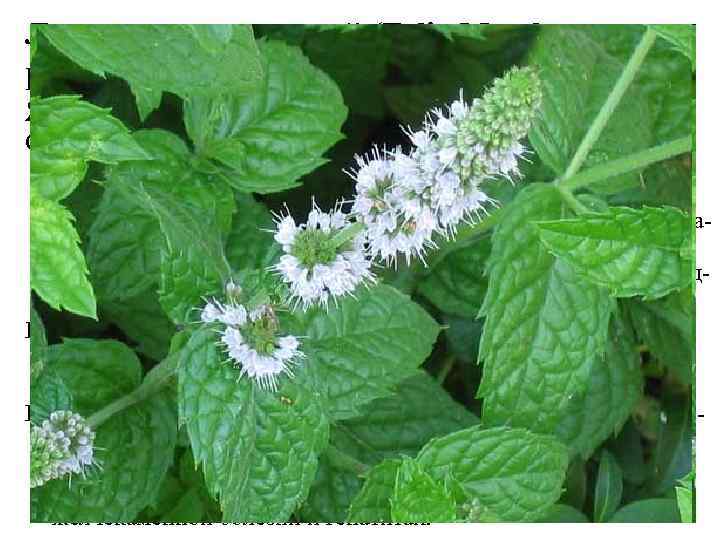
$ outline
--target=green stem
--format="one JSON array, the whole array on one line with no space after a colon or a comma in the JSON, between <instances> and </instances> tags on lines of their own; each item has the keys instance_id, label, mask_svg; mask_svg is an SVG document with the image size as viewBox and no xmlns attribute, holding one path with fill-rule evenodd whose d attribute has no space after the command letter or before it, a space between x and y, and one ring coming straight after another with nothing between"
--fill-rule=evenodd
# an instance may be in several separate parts
<instances>
[{"instance_id":1,"label":"green stem","mask_svg":"<svg viewBox=\"0 0 720 540\"><path fill-rule=\"evenodd\" d=\"M331 246L336 249L357 236L365 227L362 223L356 222L351 225L343 229L330 239Z\"/></svg>"},{"instance_id":2,"label":"green stem","mask_svg":"<svg viewBox=\"0 0 720 540\"><path fill-rule=\"evenodd\" d=\"M628 156L587 169L571 177L559 181L557 185L567 190L572 191L582 188L602 180L639 169L656 162L691 151L692 147L692 136L687 136L636 153Z\"/></svg>"},{"instance_id":3,"label":"green stem","mask_svg":"<svg viewBox=\"0 0 720 540\"><path fill-rule=\"evenodd\" d=\"M585 206L574 196L572 192L567 189L564 186L558 185L556 187L561 196L566 204L578 215L588 213L590 210Z\"/></svg>"},{"instance_id":4,"label":"green stem","mask_svg":"<svg viewBox=\"0 0 720 540\"><path fill-rule=\"evenodd\" d=\"M179 356L176 354L172 354L152 369L147 375L140 386L130 393L110 403L103 408L92 415L87 420L88 424L95 429L113 415L154 395L175 375L177 369Z\"/></svg>"},{"instance_id":5,"label":"green stem","mask_svg":"<svg viewBox=\"0 0 720 540\"><path fill-rule=\"evenodd\" d=\"M448 355L445 360L436 378L438 383L442 385L450 372L454 366L455 362L455 355Z\"/></svg>"},{"instance_id":6,"label":"green stem","mask_svg":"<svg viewBox=\"0 0 720 540\"><path fill-rule=\"evenodd\" d=\"M348 455L331 445L330 445L325 449L325 454L332 464L339 469L353 473L359 476L365 476L370 469L369 466Z\"/></svg>"},{"instance_id":7,"label":"green stem","mask_svg":"<svg viewBox=\"0 0 720 540\"><path fill-rule=\"evenodd\" d=\"M656 39L656 34L654 30L648 28L629 59L615 85L581 142L561 180L562 181L576 174L581 167L609 120L611 116L642 64L645 57Z\"/></svg>"}]
</instances>

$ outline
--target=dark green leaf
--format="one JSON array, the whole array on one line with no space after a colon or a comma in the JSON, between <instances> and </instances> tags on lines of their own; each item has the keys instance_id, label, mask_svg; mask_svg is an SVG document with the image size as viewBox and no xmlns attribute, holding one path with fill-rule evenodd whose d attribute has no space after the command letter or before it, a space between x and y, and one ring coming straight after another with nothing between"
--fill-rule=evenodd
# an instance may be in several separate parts
<instances>
[{"instance_id":1,"label":"dark green leaf","mask_svg":"<svg viewBox=\"0 0 720 540\"><path fill-rule=\"evenodd\" d=\"M328 411L335 420L361 415L360 407L374 399L390 395L392 388L403 380L416 373L416 368L428 357L438 333L438 326L428 314L406 296L391 287L378 285L367 289L356 291L356 298L349 297L339 301L338 306L328 311L313 309L296 316L294 323L297 327L296 335L304 336L303 347L317 384L328 399Z\"/></svg>"},{"instance_id":2,"label":"dark green leaf","mask_svg":"<svg viewBox=\"0 0 720 540\"><path fill-rule=\"evenodd\" d=\"M31 382L35 381L44 368L46 355L47 343L43 322L34 307L31 304L30 323L30 358Z\"/></svg>"},{"instance_id":3,"label":"dark green leaf","mask_svg":"<svg viewBox=\"0 0 720 540\"><path fill-rule=\"evenodd\" d=\"M279 42L270 41L259 44L265 73L262 89L234 93L215 98L195 97L185 103L185 124L199 154L216 160L228 167L223 173L232 186L241 191L266 193L283 190L299 185L299 179L327 161L322 154L342 137L340 129L347 112L335 83L321 71L311 65L298 49Z\"/></svg>"},{"instance_id":4,"label":"dark green leaf","mask_svg":"<svg viewBox=\"0 0 720 540\"><path fill-rule=\"evenodd\" d=\"M588 523L588 519L582 512L571 506L560 504L555 504L550 509L548 513L542 518L537 521L541 523Z\"/></svg>"},{"instance_id":5,"label":"dark green leaf","mask_svg":"<svg viewBox=\"0 0 720 540\"><path fill-rule=\"evenodd\" d=\"M538 184L527 187L507 206L504 218L494 233L492 251L488 263L489 285L482 311L486 318L479 354L484 364L483 380L477 395L484 397L483 422L489 425L508 424L519 427L526 427L540 433L554 433L564 418L562 412L573 395L585 391L589 383L594 360L604 351L607 338L608 322L613 303L606 292L590 283L583 281L569 265L553 257L542 245L534 221L560 218L564 212L559 196L552 186Z\"/></svg>"},{"instance_id":6,"label":"dark green leaf","mask_svg":"<svg viewBox=\"0 0 720 540\"><path fill-rule=\"evenodd\" d=\"M472 319L477 318L487 287L487 279L484 273L484 267L491 250L491 236L487 236L469 243L460 244L433 267L430 275L419 283L419 291L434 304L444 312Z\"/></svg>"},{"instance_id":7,"label":"dark green leaf","mask_svg":"<svg viewBox=\"0 0 720 540\"><path fill-rule=\"evenodd\" d=\"M226 249L227 259L234 270L245 269L266 270L279 259L283 249L273 238L271 231L273 227L273 220L267 208L261 203L254 201L250 195L241 195L236 198L237 210L233 218L232 226L226 242Z\"/></svg>"},{"instance_id":8,"label":"dark green leaf","mask_svg":"<svg viewBox=\"0 0 720 540\"><path fill-rule=\"evenodd\" d=\"M161 392L144 402L126 409L112 416L97 429L95 444L95 456L101 467L92 469L84 476L74 476L70 484L66 478L54 479L40 488L32 489L31 520L38 522L123 522L133 520L139 511L154 500L161 481L172 460L175 443L177 422L172 400L166 392ZM132 351L120 343L112 341L83 340L66 340L66 342L49 348L49 365L66 383L74 397L73 409L86 417L109 403L133 390L140 382L140 363Z\"/></svg>"},{"instance_id":9,"label":"dark green leaf","mask_svg":"<svg viewBox=\"0 0 720 540\"><path fill-rule=\"evenodd\" d=\"M605 522L614 514L620 504L622 497L623 479L622 470L611 453L606 450L602 451L601 458L595 487L594 504L594 522Z\"/></svg>"},{"instance_id":10,"label":"dark green leaf","mask_svg":"<svg viewBox=\"0 0 720 540\"><path fill-rule=\"evenodd\" d=\"M314 393L307 386L300 367L294 380L283 380L276 394L261 389L247 377L240 377L238 370L224 361L214 330L197 330L180 352L179 375L179 407L181 420L187 428L196 462L202 463L208 487L211 493L219 496L224 520L231 521L277 522L286 520L307 495L317 467L317 455L327 442L328 424Z\"/></svg>"},{"instance_id":11,"label":"dark green leaf","mask_svg":"<svg viewBox=\"0 0 720 540\"><path fill-rule=\"evenodd\" d=\"M646 499L631 503L623 507L609 520L613 523L675 523L680 522L680 517L676 501L672 499Z\"/></svg>"}]
</instances>

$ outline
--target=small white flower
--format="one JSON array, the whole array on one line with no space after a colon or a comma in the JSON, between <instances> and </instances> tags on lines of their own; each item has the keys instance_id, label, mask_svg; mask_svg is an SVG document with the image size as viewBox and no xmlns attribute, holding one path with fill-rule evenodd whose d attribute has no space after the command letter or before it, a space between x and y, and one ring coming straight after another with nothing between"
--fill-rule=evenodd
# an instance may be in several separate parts
<instances>
[{"instance_id":1,"label":"small white flower","mask_svg":"<svg viewBox=\"0 0 720 540\"><path fill-rule=\"evenodd\" d=\"M327 307L330 298L336 299L352 292L361 284L375 279L371 271L371 262L365 253L363 234L358 233L337 247L333 243L338 235L348 230L351 225L346 214L342 213L339 209L326 213L314 206L306 223L297 226L291 240L282 246L286 253L273 268L289 286L291 297L305 309L318 304ZM276 235L284 238L279 229L289 222L287 217L282 217L277 222L278 231Z\"/></svg>"},{"instance_id":2,"label":"small white flower","mask_svg":"<svg viewBox=\"0 0 720 540\"><path fill-rule=\"evenodd\" d=\"M209 301L203 309L201 313L201 318L202 322L207 323L211 323L219 320L222 314L222 312L213 301Z\"/></svg>"},{"instance_id":3,"label":"small white flower","mask_svg":"<svg viewBox=\"0 0 720 540\"><path fill-rule=\"evenodd\" d=\"M271 305L262 304L248 311L244 306L234 303L226 304L213 300L207 304L214 306L221 315L203 322L219 322L226 326L220 333L220 343L227 354L229 359L239 370L240 377L245 376L257 382L261 388L276 391L279 377L283 373L292 376L292 368L304 355L299 349L299 340L293 336L278 336L278 323Z\"/></svg>"}]
</instances>

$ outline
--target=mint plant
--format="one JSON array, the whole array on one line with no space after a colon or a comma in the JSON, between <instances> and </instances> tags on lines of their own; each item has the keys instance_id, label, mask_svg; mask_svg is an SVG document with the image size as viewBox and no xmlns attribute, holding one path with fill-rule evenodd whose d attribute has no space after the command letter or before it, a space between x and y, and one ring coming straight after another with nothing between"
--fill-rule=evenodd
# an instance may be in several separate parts
<instances>
[{"instance_id":1,"label":"mint plant","mask_svg":"<svg viewBox=\"0 0 720 540\"><path fill-rule=\"evenodd\" d=\"M694 468L694 27L682 25L619 26L367 25L40 25L31 27L30 176L31 257L30 460L32 522L665 522L693 520Z\"/></svg>"}]
</instances>

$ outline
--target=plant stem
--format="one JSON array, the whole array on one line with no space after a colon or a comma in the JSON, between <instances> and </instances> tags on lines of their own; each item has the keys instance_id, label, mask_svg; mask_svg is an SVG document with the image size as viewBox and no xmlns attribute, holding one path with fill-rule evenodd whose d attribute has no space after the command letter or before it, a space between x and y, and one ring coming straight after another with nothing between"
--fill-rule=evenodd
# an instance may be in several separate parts
<instances>
[{"instance_id":1,"label":"plant stem","mask_svg":"<svg viewBox=\"0 0 720 540\"><path fill-rule=\"evenodd\" d=\"M450 372L454 366L455 362L455 355L448 355L445 359L443 364L436 378L438 383L442 385Z\"/></svg>"},{"instance_id":2,"label":"plant stem","mask_svg":"<svg viewBox=\"0 0 720 540\"><path fill-rule=\"evenodd\" d=\"M573 193L561 185L555 186L566 204L578 215L588 213L589 209L580 202L573 194Z\"/></svg>"},{"instance_id":3,"label":"plant stem","mask_svg":"<svg viewBox=\"0 0 720 540\"><path fill-rule=\"evenodd\" d=\"M622 158L605 163L585 170L572 177L559 181L557 185L571 191L590 185L599 181L644 167L650 164L667 159L674 156L691 151L692 147L692 138L690 135L653 147Z\"/></svg>"},{"instance_id":4,"label":"plant stem","mask_svg":"<svg viewBox=\"0 0 720 540\"><path fill-rule=\"evenodd\" d=\"M332 247L336 249L357 236L365 227L362 223L356 222L351 225L343 229L330 239Z\"/></svg>"},{"instance_id":5,"label":"plant stem","mask_svg":"<svg viewBox=\"0 0 720 540\"><path fill-rule=\"evenodd\" d=\"M140 386L130 393L110 403L100 410L96 412L87 419L88 424L95 429L113 415L154 395L175 375L178 364L179 355L175 354L171 354L151 370L146 376Z\"/></svg>"},{"instance_id":6,"label":"plant stem","mask_svg":"<svg viewBox=\"0 0 720 540\"><path fill-rule=\"evenodd\" d=\"M326 455L332 464L338 468L355 474L359 476L365 476L370 469L369 466L342 452L332 445L328 445L325 451Z\"/></svg>"},{"instance_id":7,"label":"plant stem","mask_svg":"<svg viewBox=\"0 0 720 540\"><path fill-rule=\"evenodd\" d=\"M648 28L629 59L611 92L586 133L561 180L563 181L577 173L608 122L611 116L642 64L645 57L656 39L656 32Z\"/></svg>"}]
</instances>

